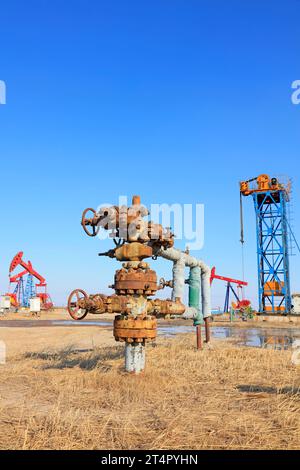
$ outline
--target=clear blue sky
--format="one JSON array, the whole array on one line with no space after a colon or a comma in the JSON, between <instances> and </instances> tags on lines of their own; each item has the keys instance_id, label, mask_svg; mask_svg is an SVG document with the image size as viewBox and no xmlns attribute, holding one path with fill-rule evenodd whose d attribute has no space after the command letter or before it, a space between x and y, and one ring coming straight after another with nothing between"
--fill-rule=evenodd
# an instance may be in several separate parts
<instances>
[{"instance_id":1,"label":"clear blue sky","mask_svg":"<svg viewBox=\"0 0 300 470\"><path fill-rule=\"evenodd\" d=\"M300 107L291 104L291 83L300 78L300 2L296 0L283 1L267 0L153 0L149 1L53 0L20 1L10 0L1 3L0 53L0 80L5 80L7 87L7 104L0 106L1 209L0 258L0 291L6 291L9 262L16 252L22 250L40 272L47 277L50 292L55 302L62 303L73 288L82 287L89 292L106 291L118 263L96 256L108 244L87 237L80 227L81 210L105 201L116 202L119 194L140 193L145 203L158 202L205 203L205 247L197 255L226 275L241 276L241 253L239 243L239 205L238 180L262 173L291 175L294 180L294 229L300 239L299 183ZM246 236L245 257L249 294L256 299L256 267L254 211L250 198L245 202ZM299 256L292 259L292 284L294 290L300 291ZM224 288L215 285L213 305L223 304ZM170 266L165 262L157 262L158 274L170 278Z\"/></svg>"}]
</instances>

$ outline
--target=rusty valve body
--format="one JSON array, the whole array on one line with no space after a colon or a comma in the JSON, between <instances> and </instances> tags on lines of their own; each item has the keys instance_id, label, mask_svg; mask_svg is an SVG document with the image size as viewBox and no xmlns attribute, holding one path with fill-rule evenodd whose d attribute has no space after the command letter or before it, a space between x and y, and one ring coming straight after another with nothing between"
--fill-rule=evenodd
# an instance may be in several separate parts
<instances>
[{"instance_id":1,"label":"rusty valve body","mask_svg":"<svg viewBox=\"0 0 300 470\"><path fill-rule=\"evenodd\" d=\"M157 249L173 247L174 241L174 236L169 229L164 229L161 225L146 221L142 218L148 215L148 209L141 205L140 196L134 196L131 208L113 206L103 209L98 213L93 209L86 209L83 213L81 223L86 233L91 236L96 236L100 228L110 231L110 236L114 238L115 248L105 253L99 253L123 262L122 268L116 271L113 285L109 287L115 290L115 295L107 296L102 294L88 295L78 288L69 295L68 310L73 319L79 320L85 317L88 313L97 314L109 313L117 314L114 321L114 336L117 341L123 341L129 345L136 345L155 340L157 329L157 322L156 317L160 315L182 315L185 311L185 307L180 299L173 300L149 299L159 290L167 286L171 287L171 282L162 280L158 284L156 272L143 260L150 257L154 257ZM94 215L89 218L85 217L89 211ZM136 352L131 352L133 357ZM92 232L88 231L91 226Z\"/></svg>"},{"instance_id":2,"label":"rusty valve body","mask_svg":"<svg viewBox=\"0 0 300 470\"><path fill-rule=\"evenodd\" d=\"M106 296L102 294L95 294L81 298L75 303L80 309L86 311L86 313L97 314L112 313L127 315L131 315L132 317L153 315L157 316L164 315L182 315L185 311L185 306L178 298L175 302L169 299L164 300L160 299L146 299L142 296L130 296L118 295ZM75 320L79 319L72 315L71 315Z\"/></svg>"}]
</instances>

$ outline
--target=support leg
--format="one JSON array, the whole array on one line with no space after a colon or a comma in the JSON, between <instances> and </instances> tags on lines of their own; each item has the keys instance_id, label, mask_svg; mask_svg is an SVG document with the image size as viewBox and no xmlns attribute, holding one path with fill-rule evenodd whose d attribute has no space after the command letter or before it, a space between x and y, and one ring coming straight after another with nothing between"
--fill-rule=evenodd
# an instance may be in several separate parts
<instances>
[{"instance_id":1,"label":"support leg","mask_svg":"<svg viewBox=\"0 0 300 470\"><path fill-rule=\"evenodd\" d=\"M197 345L197 349L199 350L202 349L202 342L201 329L201 325L197 325L196 328Z\"/></svg>"},{"instance_id":2,"label":"support leg","mask_svg":"<svg viewBox=\"0 0 300 470\"><path fill-rule=\"evenodd\" d=\"M205 324L205 328L206 338L205 340L207 344L208 343L210 342L210 317L208 317L204 319Z\"/></svg>"}]
</instances>

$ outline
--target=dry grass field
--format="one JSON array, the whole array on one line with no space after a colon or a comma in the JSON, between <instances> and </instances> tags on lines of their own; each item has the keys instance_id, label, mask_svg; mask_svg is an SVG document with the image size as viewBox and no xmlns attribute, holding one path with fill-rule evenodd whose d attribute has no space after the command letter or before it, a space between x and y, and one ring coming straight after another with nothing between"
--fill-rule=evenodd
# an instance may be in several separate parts
<instances>
[{"instance_id":1,"label":"dry grass field","mask_svg":"<svg viewBox=\"0 0 300 470\"><path fill-rule=\"evenodd\" d=\"M147 345L147 370L142 376L127 376L123 371L123 344L83 349L69 345L61 349L52 347L31 353L27 351L10 357L6 365L0 366L0 449L298 449L300 445L300 369L291 364L291 352L238 347L225 341L214 341L202 351L195 351L195 335L184 335L171 340L160 339L155 347Z\"/></svg>"}]
</instances>

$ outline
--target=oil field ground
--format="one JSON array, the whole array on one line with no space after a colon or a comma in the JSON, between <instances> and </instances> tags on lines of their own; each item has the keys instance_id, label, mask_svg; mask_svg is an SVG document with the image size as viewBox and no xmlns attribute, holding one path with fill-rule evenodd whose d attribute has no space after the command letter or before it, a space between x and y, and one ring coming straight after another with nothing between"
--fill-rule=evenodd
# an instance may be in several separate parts
<instances>
[{"instance_id":1,"label":"oil field ground","mask_svg":"<svg viewBox=\"0 0 300 470\"><path fill-rule=\"evenodd\" d=\"M300 440L300 367L292 364L290 350L271 350L237 346L231 339L223 340L215 339L201 351L195 350L195 334L185 334L170 338L159 337L156 345L147 345L147 365L145 373L139 376L126 375L123 371L123 345L113 342L111 327L86 326L60 327L11 328L1 327L1 338L7 343L7 363L0 366L0 448L5 449L266 449L298 449Z\"/></svg>"}]
</instances>

